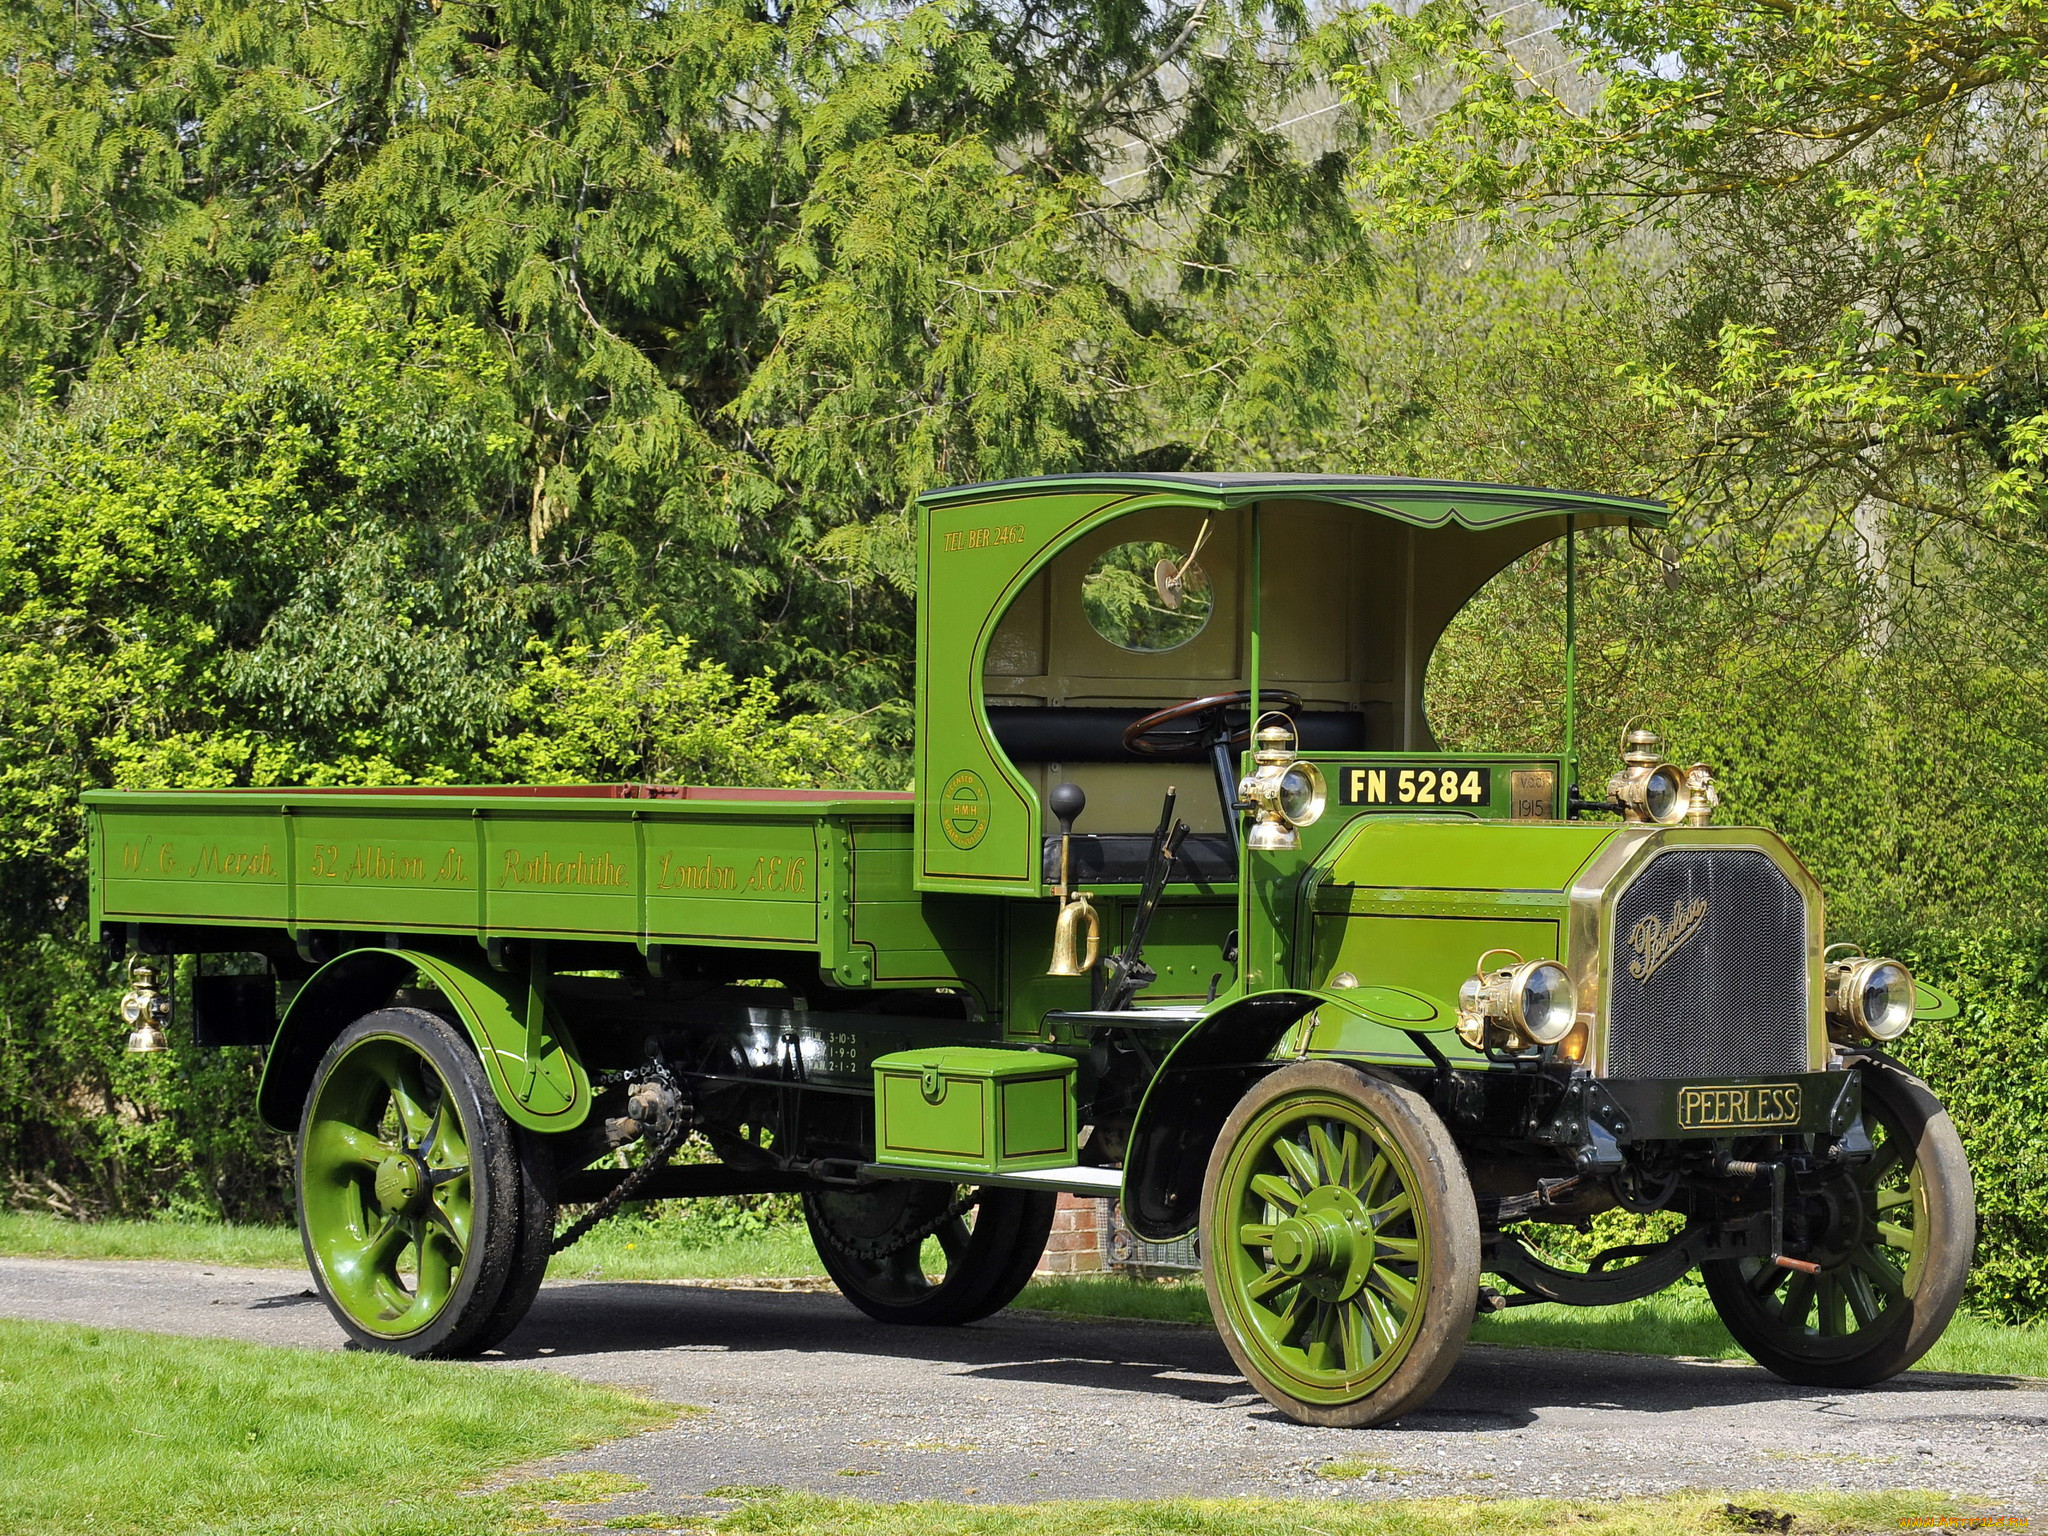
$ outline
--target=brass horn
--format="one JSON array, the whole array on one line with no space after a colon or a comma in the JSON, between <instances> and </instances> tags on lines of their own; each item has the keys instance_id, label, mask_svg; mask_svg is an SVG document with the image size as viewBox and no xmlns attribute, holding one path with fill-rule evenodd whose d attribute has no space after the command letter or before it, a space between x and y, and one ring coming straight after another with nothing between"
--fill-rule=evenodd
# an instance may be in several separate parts
<instances>
[{"instance_id":1,"label":"brass horn","mask_svg":"<svg viewBox=\"0 0 2048 1536\"><path fill-rule=\"evenodd\" d=\"M1071 890L1071 844L1073 823L1086 807L1085 793L1078 784L1063 782L1052 789L1047 802L1060 823L1060 875L1056 890L1060 903L1048 976L1077 977L1089 974L1098 962L1100 947L1100 920L1086 893ZM1081 932L1086 931L1086 952L1082 952Z\"/></svg>"},{"instance_id":2,"label":"brass horn","mask_svg":"<svg viewBox=\"0 0 2048 1536\"><path fill-rule=\"evenodd\" d=\"M1056 923L1052 957L1047 976L1076 977L1088 975L1098 962L1100 947L1100 920L1086 893L1072 893L1060 910ZM1086 936L1085 954L1081 950L1080 935L1084 928Z\"/></svg>"}]
</instances>

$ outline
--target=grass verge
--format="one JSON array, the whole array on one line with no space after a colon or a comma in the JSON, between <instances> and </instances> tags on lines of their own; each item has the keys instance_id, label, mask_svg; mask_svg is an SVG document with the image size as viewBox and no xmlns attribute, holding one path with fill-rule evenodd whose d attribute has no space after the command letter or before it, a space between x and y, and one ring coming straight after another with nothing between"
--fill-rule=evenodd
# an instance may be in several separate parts
<instances>
[{"instance_id":1,"label":"grass verge","mask_svg":"<svg viewBox=\"0 0 2048 1536\"><path fill-rule=\"evenodd\" d=\"M250 1267L303 1268L305 1259L296 1227L178 1221L115 1221L76 1222L38 1213L0 1212L0 1254L11 1256L95 1259L167 1259Z\"/></svg>"},{"instance_id":2,"label":"grass verge","mask_svg":"<svg viewBox=\"0 0 2048 1536\"><path fill-rule=\"evenodd\" d=\"M1691 1493L1656 1498L1617 1500L1246 1500L1071 1503L1013 1506L936 1503L877 1504L797 1493L776 1492L722 1518L640 1515L600 1521L599 1529L718 1533L733 1536L1527 1536L1568 1531L1577 1536L1732 1536L1732 1532L1789 1531L1805 1536L1840 1536L1898 1530L1903 1520L1954 1515L1959 1507L1945 1495L1913 1492L1858 1494L1773 1492L1748 1495Z\"/></svg>"},{"instance_id":3,"label":"grass verge","mask_svg":"<svg viewBox=\"0 0 2048 1536\"><path fill-rule=\"evenodd\" d=\"M95 1259L156 1259L298 1270L306 1264L297 1232L293 1227L171 1221L110 1221L79 1223L37 1213L0 1212L0 1255ZM824 1272L802 1227L774 1229L763 1236L692 1245L676 1240L659 1226L620 1222L603 1225L553 1261L549 1273L556 1278L657 1279L716 1279L742 1277L822 1277Z\"/></svg>"},{"instance_id":4,"label":"grass verge","mask_svg":"<svg viewBox=\"0 0 2048 1536\"><path fill-rule=\"evenodd\" d=\"M477 1480L515 1463L562 1453L671 1420L680 1410L544 1372L418 1362L376 1354L319 1352L61 1325L0 1321L0 1527L19 1536L175 1536L179 1533L276 1536L295 1531L337 1536L495 1536L530 1518L510 1495L456 1497Z\"/></svg>"}]
</instances>

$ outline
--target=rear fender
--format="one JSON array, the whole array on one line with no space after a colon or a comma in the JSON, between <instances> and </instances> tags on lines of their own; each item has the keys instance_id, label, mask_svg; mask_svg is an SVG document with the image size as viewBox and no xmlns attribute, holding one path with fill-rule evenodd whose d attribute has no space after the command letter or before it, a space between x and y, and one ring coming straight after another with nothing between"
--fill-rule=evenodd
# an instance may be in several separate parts
<instances>
[{"instance_id":1,"label":"rear fender","mask_svg":"<svg viewBox=\"0 0 2048 1536\"><path fill-rule=\"evenodd\" d=\"M300 989L281 1022L269 1054L258 1098L259 1115L272 1128L293 1133L319 1062L338 1035L353 1021L390 1003L394 993L416 974L439 990L476 1049L501 1107L512 1121L534 1131L571 1130L585 1119L591 1104L589 1080L566 1029L523 980L493 971L480 955L474 967L418 951L380 948L355 950L323 965Z\"/></svg>"}]
</instances>

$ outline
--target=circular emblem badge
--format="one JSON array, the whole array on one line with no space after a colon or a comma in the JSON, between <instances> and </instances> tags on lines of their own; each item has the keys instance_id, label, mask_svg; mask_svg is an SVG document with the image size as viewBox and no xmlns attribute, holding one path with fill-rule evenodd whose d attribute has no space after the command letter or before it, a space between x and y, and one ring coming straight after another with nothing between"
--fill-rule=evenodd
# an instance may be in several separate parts
<instances>
[{"instance_id":1,"label":"circular emblem badge","mask_svg":"<svg viewBox=\"0 0 2048 1536\"><path fill-rule=\"evenodd\" d=\"M988 828L990 812L988 795L982 778L975 772L963 769L954 773L945 783L938 808L941 825L949 842L962 850L971 849L981 841Z\"/></svg>"}]
</instances>

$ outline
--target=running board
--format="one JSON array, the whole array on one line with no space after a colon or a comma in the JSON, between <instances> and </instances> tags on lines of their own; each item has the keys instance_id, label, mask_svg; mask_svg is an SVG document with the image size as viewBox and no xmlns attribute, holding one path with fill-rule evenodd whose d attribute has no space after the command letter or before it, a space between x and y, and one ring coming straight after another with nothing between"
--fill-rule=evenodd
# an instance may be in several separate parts
<instances>
[{"instance_id":1,"label":"running board","mask_svg":"<svg viewBox=\"0 0 2048 1536\"><path fill-rule=\"evenodd\" d=\"M976 1172L953 1169L908 1167L894 1164L868 1164L860 1171L869 1180L913 1179L934 1180L948 1183L1048 1191L1117 1199L1121 1195L1123 1174L1121 1169L1081 1166L995 1173Z\"/></svg>"}]
</instances>

